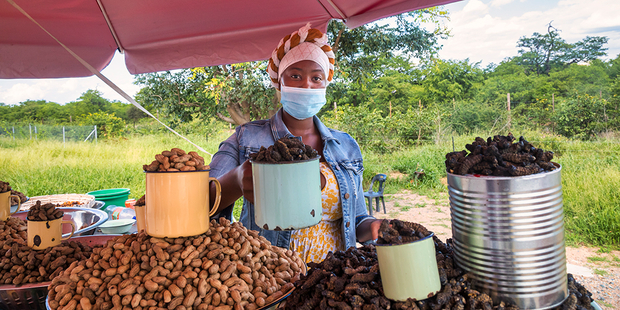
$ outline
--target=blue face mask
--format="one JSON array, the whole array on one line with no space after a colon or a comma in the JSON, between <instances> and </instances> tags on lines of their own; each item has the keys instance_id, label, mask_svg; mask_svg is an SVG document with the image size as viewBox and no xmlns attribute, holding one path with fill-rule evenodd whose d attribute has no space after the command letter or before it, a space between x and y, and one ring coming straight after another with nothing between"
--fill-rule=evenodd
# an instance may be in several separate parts
<instances>
[{"instance_id":1,"label":"blue face mask","mask_svg":"<svg viewBox=\"0 0 620 310\"><path fill-rule=\"evenodd\" d=\"M284 109L288 114L297 119L300 120L306 119L317 114L322 107L326 104L326 88L312 89L307 88L287 87L281 84L281 99L280 101Z\"/></svg>"}]
</instances>

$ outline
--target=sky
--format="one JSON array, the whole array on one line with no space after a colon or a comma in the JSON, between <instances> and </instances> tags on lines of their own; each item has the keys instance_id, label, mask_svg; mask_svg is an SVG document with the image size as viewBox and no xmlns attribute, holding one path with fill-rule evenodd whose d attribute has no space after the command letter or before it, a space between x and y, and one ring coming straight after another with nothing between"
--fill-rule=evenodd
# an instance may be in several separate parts
<instances>
[{"instance_id":1,"label":"sky","mask_svg":"<svg viewBox=\"0 0 620 310\"><path fill-rule=\"evenodd\" d=\"M451 31L451 35L448 39L438 42L443 46L438 56L443 59L463 60L467 58L474 63L479 62L482 68L491 63L499 63L505 58L517 55L517 41L524 36L529 37L535 32L546 33L549 22L560 31L560 36L569 43L574 43L588 36L608 36L607 55L604 59L612 59L620 54L620 0L465 0L444 6L450 13L450 20L444 23ZM0 103L12 105L28 100L45 100L64 104L76 100L89 89L95 89L102 92L104 99L127 101L96 77L82 78L50 79L0 79ZM133 77L125 68L123 55L118 53L102 73L130 95L134 96L141 87L133 84Z\"/></svg>"}]
</instances>

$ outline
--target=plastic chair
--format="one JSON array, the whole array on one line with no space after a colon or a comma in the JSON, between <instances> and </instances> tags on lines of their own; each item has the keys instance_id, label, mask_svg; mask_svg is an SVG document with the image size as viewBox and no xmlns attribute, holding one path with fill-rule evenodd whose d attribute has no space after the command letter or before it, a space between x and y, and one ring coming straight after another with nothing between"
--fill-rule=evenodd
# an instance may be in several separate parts
<instances>
[{"instance_id":1,"label":"plastic chair","mask_svg":"<svg viewBox=\"0 0 620 310\"><path fill-rule=\"evenodd\" d=\"M366 192L364 192L364 197L368 198L368 205L369 213L372 217L373 212L372 201L374 197L376 202L378 212L380 210L379 203L379 199L381 200L383 207L384 213L386 213L386 209L384 199L383 193L384 189L384 183L387 177L385 174L377 174L372 178L369 190ZM374 184L376 182L378 182L378 190L376 191L373 190Z\"/></svg>"}]
</instances>

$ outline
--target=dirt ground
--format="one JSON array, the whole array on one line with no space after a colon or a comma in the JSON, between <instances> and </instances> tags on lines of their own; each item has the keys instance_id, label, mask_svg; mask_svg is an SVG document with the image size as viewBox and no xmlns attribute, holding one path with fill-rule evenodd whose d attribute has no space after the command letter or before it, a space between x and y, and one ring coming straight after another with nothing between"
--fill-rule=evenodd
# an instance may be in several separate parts
<instances>
[{"instance_id":1,"label":"dirt ground","mask_svg":"<svg viewBox=\"0 0 620 310\"><path fill-rule=\"evenodd\" d=\"M605 310L620 310L620 251L613 251L606 253L597 248L581 247L577 248L571 247L566 247L567 263L567 271L575 276L576 280L587 288L593 295L593 299ZM384 214L382 205L379 212L375 211L373 215L378 218L397 218L401 220L421 223L428 229L434 232L438 237L444 241L452 236L449 201L447 194L443 194L437 199L431 199L425 196L418 195L410 191L405 190L399 193L385 196L386 213Z\"/></svg>"}]
</instances>

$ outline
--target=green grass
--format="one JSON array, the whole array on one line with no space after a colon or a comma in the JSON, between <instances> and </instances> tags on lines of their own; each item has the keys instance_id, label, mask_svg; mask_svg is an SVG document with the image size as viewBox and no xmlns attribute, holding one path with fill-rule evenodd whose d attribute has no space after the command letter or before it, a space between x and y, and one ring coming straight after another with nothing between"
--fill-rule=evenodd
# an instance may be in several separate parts
<instances>
[{"instance_id":1,"label":"green grass","mask_svg":"<svg viewBox=\"0 0 620 310\"><path fill-rule=\"evenodd\" d=\"M588 261L593 262L606 262L610 261L608 259L604 257L593 256L591 257L587 257Z\"/></svg>"},{"instance_id":2,"label":"green grass","mask_svg":"<svg viewBox=\"0 0 620 310\"><path fill-rule=\"evenodd\" d=\"M425 203L418 203L414 206L417 208L422 208L426 207L427 204Z\"/></svg>"},{"instance_id":3,"label":"green grass","mask_svg":"<svg viewBox=\"0 0 620 310\"><path fill-rule=\"evenodd\" d=\"M595 268L593 271L595 274L602 276L606 276L605 275L609 274L606 270L600 269Z\"/></svg>"},{"instance_id":4,"label":"green grass","mask_svg":"<svg viewBox=\"0 0 620 310\"><path fill-rule=\"evenodd\" d=\"M599 304L609 308L614 308L612 304L609 303L599 299L600 300L595 301Z\"/></svg>"},{"instance_id":5,"label":"green grass","mask_svg":"<svg viewBox=\"0 0 620 310\"><path fill-rule=\"evenodd\" d=\"M192 145L171 134L160 134L124 139L99 139L98 143L67 143L63 146L62 142L34 140L22 140L0 139L0 180L10 183L12 187L30 197L34 196L67 193L84 193L95 190L110 188L131 188L130 198L138 198L145 194L145 176L142 169L142 164L147 164L154 160L154 155L176 146L187 151L196 150ZM204 142L204 137L191 136L187 137L212 154L216 151L220 140L225 139L230 133L222 131L220 139ZM209 154L202 154L206 162L210 161Z\"/></svg>"}]
</instances>

